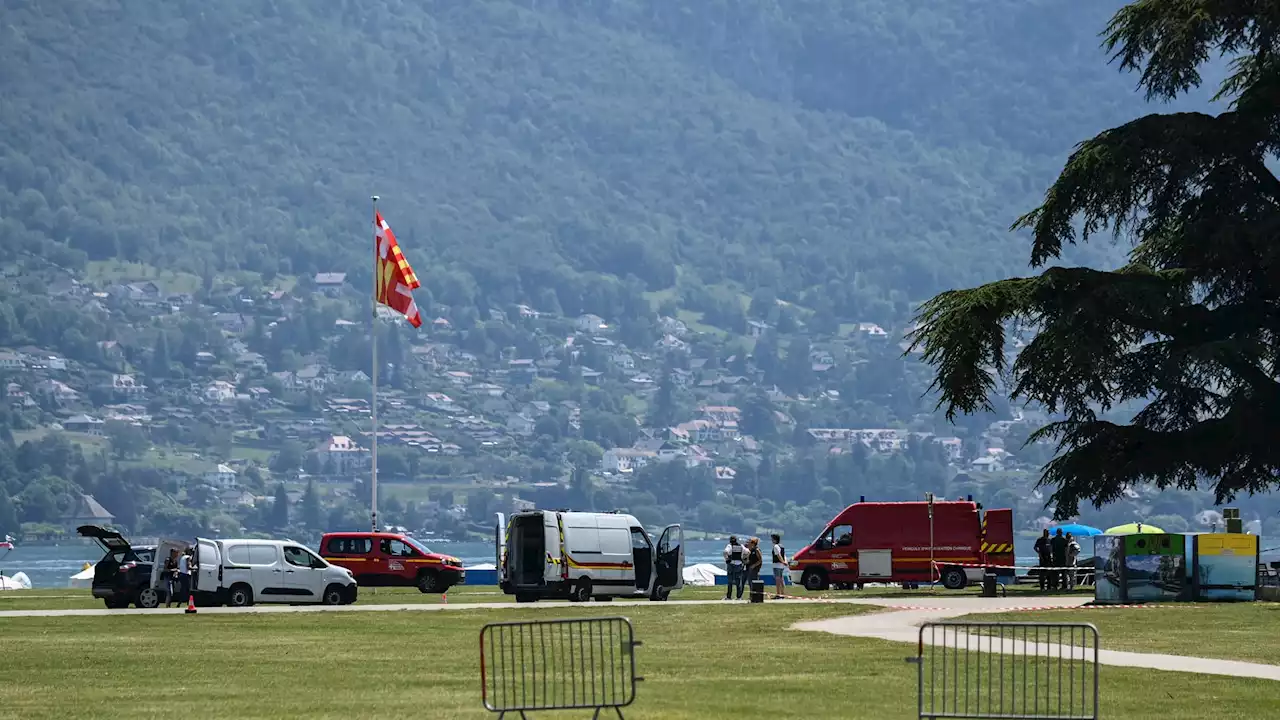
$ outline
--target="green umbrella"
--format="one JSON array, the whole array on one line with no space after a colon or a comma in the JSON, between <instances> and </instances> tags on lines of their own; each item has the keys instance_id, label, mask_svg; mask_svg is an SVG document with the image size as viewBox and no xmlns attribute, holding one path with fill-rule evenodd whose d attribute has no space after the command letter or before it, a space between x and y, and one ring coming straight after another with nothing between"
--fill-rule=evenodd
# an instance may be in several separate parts
<instances>
[{"instance_id":1,"label":"green umbrella","mask_svg":"<svg viewBox=\"0 0 1280 720\"><path fill-rule=\"evenodd\" d=\"M1157 526L1141 523L1130 523L1109 528L1105 531L1105 535L1149 534L1162 534L1166 532Z\"/></svg>"}]
</instances>

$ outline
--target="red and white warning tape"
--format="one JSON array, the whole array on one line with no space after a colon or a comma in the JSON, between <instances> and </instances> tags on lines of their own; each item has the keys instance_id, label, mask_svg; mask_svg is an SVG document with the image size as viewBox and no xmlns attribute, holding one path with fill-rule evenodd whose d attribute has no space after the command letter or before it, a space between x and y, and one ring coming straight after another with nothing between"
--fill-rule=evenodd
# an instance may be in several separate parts
<instances>
[{"instance_id":1,"label":"red and white warning tape","mask_svg":"<svg viewBox=\"0 0 1280 720\"><path fill-rule=\"evenodd\" d=\"M1152 603L1148 604L1085 605L1034 605L1003 607L994 607L989 609L975 609L973 614L1009 612L1021 612L1112 609L1151 609L1171 606L1169 604ZM926 605L886 604L881 606L888 610L901 611L935 611L954 610L954 607L945 607ZM782 598L771 596L775 600L787 600L831 604L848 604L846 600L834 598L790 595ZM1177 606L1186 607L1185 603Z\"/></svg>"},{"instance_id":2,"label":"red and white warning tape","mask_svg":"<svg viewBox=\"0 0 1280 720\"><path fill-rule=\"evenodd\" d=\"M1095 568L1084 566L1029 566L1007 565L998 565L974 563L944 562L934 561L934 566L954 566L972 568L1008 569L1021 570L1057 570L1068 571L1073 570L1084 572L1092 572Z\"/></svg>"}]
</instances>

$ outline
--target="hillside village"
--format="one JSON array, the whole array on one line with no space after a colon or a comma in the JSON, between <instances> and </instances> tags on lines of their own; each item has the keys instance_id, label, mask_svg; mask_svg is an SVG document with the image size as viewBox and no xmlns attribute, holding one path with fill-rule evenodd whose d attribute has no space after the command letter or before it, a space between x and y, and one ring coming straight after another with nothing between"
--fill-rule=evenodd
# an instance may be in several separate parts
<instances>
[{"instance_id":1,"label":"hillside village","mask_svg":"<svg viewBox=\"0 0 1280 720\"><path fill-rule=\"evenodd\" d=\"M706 484L676 508L692 513L701 503L728 505L771 494L775 509L788 502L786 492L763 489L756 470L812 456L862 461L910 454L945 469L944 483L959 473L1001 473L1030 467L1004 447L1011 430L1026 424L1013 419L991 422L969 440L941 432L927 409L883 427L835 424L855 415L856 368L871 363L904 365L902 331L862 322L833 337L812 335L794 318L785 337L766 316L749 320L742 338L668 314L658 317L656 339L644 346L627 345L609 318L587 312L570 318L522 304L488 311L488 318L460 330L448 306L436 305L422 328L415 331L394 314L381 315L379 474L394 522L464 531L466 521L481 521L490 510L559 502L635 503L630 493L659 494L665 483ZM45 286L51 301L91 316L109 333L74 356L53 347L25 345L0 349L0 374L17 441L60 433L121 463L164 468L174 499L235 516L274 504L281 482L291 505L316 492L326 505L349 503L348 518L358 517L370 463L368 321L358 320L370 307L344 273L319 273L286 289L219 284L196 292L173 292L154 280L91 283L64 277ZM110 509L111 501L88 496L60 522L63 530ZM804 499L823 506L853 499L814 492ZM415 499L407 516L397 498L403 488ZM720 514L703 511L700 524L710 531ZM911 495L914 482L886 492ZM767 345L773 368L757 355ZM299 331L315 336L308 343L296 342Z\"/></svg>"}]
</instances>

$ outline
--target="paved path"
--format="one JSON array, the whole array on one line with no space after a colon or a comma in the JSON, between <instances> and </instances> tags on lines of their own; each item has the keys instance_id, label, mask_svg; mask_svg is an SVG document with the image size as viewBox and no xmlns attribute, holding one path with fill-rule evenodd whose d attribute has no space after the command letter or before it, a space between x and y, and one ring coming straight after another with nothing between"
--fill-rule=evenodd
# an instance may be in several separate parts
<instances>
[{"instance_id":1,"label":"paved path","mask_svg":"<svg viewBox=\"0 0 1280 720\"><path fill-rule=\"evenodd\" d=\"M1029 609L1027 599L954 597L923 600L915 607L890 607L886 612L832 619L797 623L793 629L824 632L845 636L871 638L916 644L920 639L919 628L923 623L951 619L974 613L995 613ZM1280 681L1280 666L1238 661L1173 655L1099 650L1098 663L1108 665ZM1050 643L1025 642L1008 638L995 638L955 632L925 633L924 642L928 644L1010 654L1025 654L1069 658L1082 655L1081 649ZM1050 598L1034 598L1037 608L1068 608L1083 605L1087 598ZM1063 621L1069 621L1072 615L1064 614Z\"/></svg>"}]
</instances>

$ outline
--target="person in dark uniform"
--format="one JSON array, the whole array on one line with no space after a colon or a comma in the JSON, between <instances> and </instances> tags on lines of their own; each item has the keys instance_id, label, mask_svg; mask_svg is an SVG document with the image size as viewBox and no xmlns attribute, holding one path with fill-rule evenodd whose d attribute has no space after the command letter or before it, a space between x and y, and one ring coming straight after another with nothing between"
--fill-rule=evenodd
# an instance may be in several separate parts
<instances>
[{"instance_id":1,"label":"person in dark uniform","mask_svg":"<svg viewBox=\"0 0 1280 720\"><path fill-rule=\"evenodd\" d=\"M1037 575L1039 582L1039 589L1043 591L1047 590L1050 578L1048 567L1052 566L1052 550L1049 529L1045 528L1041 537L1037 539L1034 548L1038 558L1038 563Z\"/></svg>"},{"instance_id":2,"label":"person in dark uniform","mask_svg":"<svg viewBox=\"0 0 1280 720\"><path fill-rule=\"evenodd\" d=\"M1052 564L1055 569L1052 576L1052 589L1057 590L1066 589L1066 573L1065 569L1067 562L1067 541L1061 528L1058 528L1050 543Z\"/></svg>"},{"instance_id":3,"label":"person in dark uniform","mask_svg":"<svg viewBox=\"0 0 1280 720\"><path fill-rule=\"evenodd\" d=\"M723 554L726 567L728 585L725 599L730 600L735 589L737 594L737 599L741 601L746 577L745 562L747 558L747 549L739 543L737 536L731 536Z\"/></svg>"}]
</instances>

